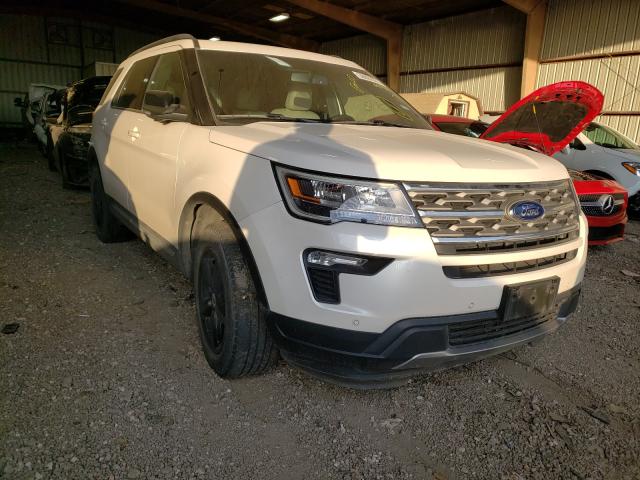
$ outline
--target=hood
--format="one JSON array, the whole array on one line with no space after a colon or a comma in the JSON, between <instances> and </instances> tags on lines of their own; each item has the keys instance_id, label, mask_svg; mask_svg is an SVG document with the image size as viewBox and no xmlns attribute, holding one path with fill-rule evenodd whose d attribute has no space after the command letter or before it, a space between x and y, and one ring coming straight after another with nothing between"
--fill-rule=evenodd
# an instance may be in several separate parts
<instances>
[{"instance_id":1,"label":"hood","mask_svg":"<svg viewBox=\"0 0 640 480\"><path fill-rule=\"evenodd\" d=\"M626 196L627 192L625 188L614 180L607 179L590 174L590 173L572 170L568 170L576 191L579 196L593 194L623 194Z\"/></svg>"},{"instance_id":2,"label":"hood","mask_svg":"<svg viewBox=\"0 0 640 480\"><path fill-rule=\"evenodd\" d=\"M240 126L220 126L209 131L209 140L215 144L293 167L343 175L392 180L448 182L496 182L549 181L568 177L566 170L560 163L544 155L509 146L504 146L471 138L447 135L430 130L360 125L280 122L257 122Z\"/></svg>"},{"instance_id":3,"label":"hood","mask_svg":"<svg viewBox=\"0 0 640 480\"><path fill-rule=\"evenodd\" d=\"M567 81L553 84L538 89L512 106L492 124L480 138L497 142L530 147L550 156L559 151L571 142L601 111L604 98L601 92L590 84L579 81Z\"/></svg>"}]
</instances>

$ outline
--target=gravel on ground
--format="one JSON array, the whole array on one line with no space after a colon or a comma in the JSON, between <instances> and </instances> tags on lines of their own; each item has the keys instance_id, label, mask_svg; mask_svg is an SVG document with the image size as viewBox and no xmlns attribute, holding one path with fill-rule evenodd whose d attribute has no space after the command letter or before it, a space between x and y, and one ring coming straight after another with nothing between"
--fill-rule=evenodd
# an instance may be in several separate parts
<instances>
[{"instance_id":1,"label":"gravel on ground","mask_svg":"<svg viewBox=\"0 0 640 480\"><path fill-rule=\"evenodd\" d=\"M640 278L631 274L640 273L640 224L630 223L626 240L610 247L591 249L580 309L562 329L542 341L478 363L416 378L404 387L383 391L356 391L327 384L283 363L263 376L233 381L220 380L209 368L200 350L190 283L139 240L105 246L96 239L91 221L89 192L62 190L60 176L47 170L45 162L32 144L0 144L0 328L17 323L16 332L0 333L0 478L15 479L469 479L640 479Z\"/></svg>"}]
</instances>

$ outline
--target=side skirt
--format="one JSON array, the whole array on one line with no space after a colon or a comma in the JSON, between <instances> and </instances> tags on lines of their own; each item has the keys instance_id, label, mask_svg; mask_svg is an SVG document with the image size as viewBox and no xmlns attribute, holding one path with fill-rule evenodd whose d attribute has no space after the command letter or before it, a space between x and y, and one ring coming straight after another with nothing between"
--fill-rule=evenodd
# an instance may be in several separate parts
<instances>
[{"instance_id":1,"label":"side skirt","mask_svg":"<svg viewBox=\"0 0 640 480\"><path fill-rule=\"evenodd\" d=\"M152 249L170 264L184 274L184 270L181 263L177 248L147 225L139 220L112 198L108 197L111 211L122 223Z\"/></svg>"}]
</instances>

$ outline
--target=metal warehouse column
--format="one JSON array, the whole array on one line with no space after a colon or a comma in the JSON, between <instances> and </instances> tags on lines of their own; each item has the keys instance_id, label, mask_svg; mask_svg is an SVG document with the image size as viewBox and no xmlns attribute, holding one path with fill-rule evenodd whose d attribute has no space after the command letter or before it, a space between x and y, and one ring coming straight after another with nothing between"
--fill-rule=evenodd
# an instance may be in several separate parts
<instances>
[{"instance_id":1,"label":"metal warehouse column","mask_svg":"<svg viewBox=\"0 0 640 480\"><path fill-rule=\"evenodd\" d=\"M526 14L527 14L523 63L522 69L521 92L521 98L534 91L536 82L544 31L547 4L546 0L503 0L504 2Z\"/></svg>"}]
</instances>

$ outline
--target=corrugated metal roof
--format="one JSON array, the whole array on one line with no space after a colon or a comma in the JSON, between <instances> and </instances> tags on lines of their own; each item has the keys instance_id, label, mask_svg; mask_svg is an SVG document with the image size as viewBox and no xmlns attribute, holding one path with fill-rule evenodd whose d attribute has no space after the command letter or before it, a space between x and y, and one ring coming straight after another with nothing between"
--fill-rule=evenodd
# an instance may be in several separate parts
<instances>
[{"instance_id":1,"label":"corrugated metal roof","mask_svg":"<svg viewBox=\"0 0 640 480\"><path fill-rule=\"evenodd\" d=\"M520 89L521 67L504 67L476 70L464 70L401 76L400 92L437 92L444 93L454 91L462 91L477 97L485 111L502 111L519 99Z\"/></svg>"},{"instance_id":2,"label":"corrugated metal roof","mask_svg":"<svg viewBox=\"0 0 640 480\"><path fill-rule=\"evenodd\" d=\"M0 15L0 58L7 58L47 62L47 58L45 36L44 18L31 16L17 15Z\"/></svg>"},{"instance_id":3,"label":"corrugated metal roof","mask_svg":"<svg viewBox=\"0 0 640 480\"><path fill-rule=\"evenodd\" d=\"M384 40L378 38L370 35L361 35L352 38L328 42L321 45L320 53L331 55L336 55L355 62L362 66L372 73L379 76L385 74L386 70L386 46Z\"/></svg>"},{"instance_id":4,"label":"corrugated metal roof","mask_svg":"<svg viewBox=\"0 0 640 480\"><path fill-rule=\"evenodd\" d=\"M407 71L518 62L522 62L524 42L525 15L510 7L501 7L484 11L432 21L406 27L404 39L402 70Z\"/></svg>"},{"instance_id":5,"label":"corrugated metal roof","mask_svg":"<svg viewBox=\"0 0 640 480\"><path fill-rule=\"evenodd\" d=\"M550 0L548 5L544 39L541 54L541 60L574 55L596 54L635 50L640 50L640 0Z\"/></svg>"},{"instance_id":6,"label":"corrugated metal roof","mask_svg":"<svg viewBox=\"0 0 640 480\"><path fill-rule=\"evenodd\" d=\"M501 7L424 23L406 27L404 41L400 92L439 92L462 91L478 96L484 109L490 111L500 111L519 99L521 67L506 67L413 74L411 72L442 68L463 67L522 62L523 53L524 31L526 18L523 14L510 7ZM376 75L384 75L386 58L385 42L369 35L324 43L321 52L337 55L358 63Z\"/></svg>"},{"instance_id":7,"label":"corrugated metal roof","mask_svg":"<svg viewBox=\"0 0 640 480\"><path fill-rule=\"evenodd\" d=\"M541 57L543 62L550 59L580 55L604 55L612 53L634 52L640 50L640 0L610 0L606 2L598 0L549 0ZM591 59L571 60L554 63L544 63L539 67L537 85L541 86L560 81L571 80L582 80L594 85L602 91L605 96L604 111L622 112L640 112L640 55L629 55ZM640 117L631 115L600 116L598 120L613 127L636 141L640 140Z\"/></svg>"},{"instance_id":8,"label":"corrugated metal roof","mask_svg":"<svg viewBox=\"0 0 640 480\"><path fill-rule=\"evenodd\" d=\"M131 53L141 47L162 38L160 36L151 34L144 32L138 32L121 28L115 28L114 33L114 45L116 58L116 62L119 63L123 61Z\"/></svg>"},{"instance_id":9,"label":"corrugated metal roof","mask_svg":"<svg viewBox=\"0 0 640 480\"><path fill-rule=\"evenodd\" d=\"M0 92L0 125L5 124L21 124L21 116L20 109L14 106L14 99L21 96L17 94Z\"/></svg>"},{"instance_id":10,"label":"corrugated metal roof","mask_svg":"<svg viewBox=\"0 0 640 480\"><path fill-rule=\"evenodd\" d=\"M637 87L640 83L640 56L630 56L628 57L619 57L546 64L540 65L537 83L538 87L556 82L570 80L582 80L595 86L603 92L605 97L604 111L640 111L640 92Z\"/></svg>"},{"instance_id":11,"label":"corrugated metal roof","mask_svg":"<svg viewBox=\"0 0 640 480\"><path fill-rule=\"evenodd\" d=\"M79 68L71 68L47 65L30 64L15 62L0 61L0 69L3 73L0 77L0 90L16 92L26 92L31 83L41 83L63 85L79 79L80 73Z\"/></svg>"}]
</instances>

